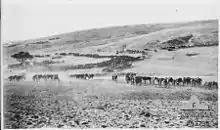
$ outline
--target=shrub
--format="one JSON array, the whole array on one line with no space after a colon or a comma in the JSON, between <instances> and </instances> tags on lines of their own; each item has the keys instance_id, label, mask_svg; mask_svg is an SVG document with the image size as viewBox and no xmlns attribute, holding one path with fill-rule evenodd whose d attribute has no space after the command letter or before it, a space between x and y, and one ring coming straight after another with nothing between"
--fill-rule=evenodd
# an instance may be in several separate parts
<instances>
[{"instance_id":1,"label":"shrub","mask_svg":"<svg viewBox=\"0 0 220 130\"><path fill-rule=\"evenodd\" d=\"M27 59L31 59L29 60L33 59L33 56L27 52L25 52L21 51L21 52L11 55L11 57L15 59L21 63L24 63Z\"/></svg>"}]
</instances>

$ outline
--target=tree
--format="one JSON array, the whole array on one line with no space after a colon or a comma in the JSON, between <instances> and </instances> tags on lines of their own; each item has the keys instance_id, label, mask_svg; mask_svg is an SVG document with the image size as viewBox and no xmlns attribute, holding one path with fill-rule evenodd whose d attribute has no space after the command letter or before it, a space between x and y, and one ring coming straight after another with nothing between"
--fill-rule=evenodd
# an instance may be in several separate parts
<instances>
[{"instance_id":1,"label":"tree","mask_svg":"<svg viewBox=\"0 0 220 130\"><path fill-rule=\"evenodd\" d=\"M11 57L15 59L19 62L24 63L28 58L29 60L33 59L33 56L31 55L27 52L25 52L21 51L21 52L11 55Z\"/></svg>"}]
</instances>

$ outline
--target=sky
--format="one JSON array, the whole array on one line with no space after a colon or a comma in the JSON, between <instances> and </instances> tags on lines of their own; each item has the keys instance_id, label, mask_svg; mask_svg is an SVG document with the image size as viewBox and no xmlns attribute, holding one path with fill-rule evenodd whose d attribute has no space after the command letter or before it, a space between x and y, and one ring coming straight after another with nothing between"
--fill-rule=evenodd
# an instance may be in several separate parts
<instances>
[{"instance_id":1,"label":"sky","mask_svg":"<svg viewBox=\"0 0 220 130\"><path fill-rule=\"evenodd\" d=\"M50 36L52 35L86 29L95 28L124 25L140 24L157 23L172 22L187 21L200 20L213 19L217 19L218 13L217 9L219 5L217 0L2 0L2 38L3 42L10 41L24 40L37 38L42 37Z\"/></svg>"}]
</instances>

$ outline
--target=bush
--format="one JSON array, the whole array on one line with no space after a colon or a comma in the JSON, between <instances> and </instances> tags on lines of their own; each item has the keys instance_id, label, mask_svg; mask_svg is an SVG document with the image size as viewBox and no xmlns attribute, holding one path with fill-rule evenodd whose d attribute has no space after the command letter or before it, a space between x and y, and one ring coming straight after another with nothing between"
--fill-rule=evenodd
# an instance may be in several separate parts
<instances>
[{"instance_id":1,"label":"bush","mask_svg":"<svg viewBox=\"0 0 220 130\"><path fill-rule=\"evenodd\" d=\"M29 55L29 52L25 52L21 51L21 52L11 55L11 57L17 60L21 63L24 63L27 59L31 59L29 60L33 59L33 57L30 53Z\"/></svg>"}]
</instances>

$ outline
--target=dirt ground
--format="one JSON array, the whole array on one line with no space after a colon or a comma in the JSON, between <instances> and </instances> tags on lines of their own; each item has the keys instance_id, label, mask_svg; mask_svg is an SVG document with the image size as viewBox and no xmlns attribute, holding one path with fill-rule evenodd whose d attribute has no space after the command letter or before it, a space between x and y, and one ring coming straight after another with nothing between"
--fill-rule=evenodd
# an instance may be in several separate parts
<instances>
[{"instance_id":1,"label":"dirt ground","mask_svg":"<svg viewBox=\"0 0 220 130\"><path fill-rule=\"evenodd\" d=\"M44 82L34 83L31 81L25 81L18 83L9 83L5 82L4 92L5 108L5 128L51 128L55 127L62 128L111 128L115 127L122 128L162 128L166 127L171 128L198 127L217 127L217 101L218 95L215 90L206 90L201 88L183 87L179 87L161 88L157 86L146 85L140 86L132 86L125 83L124 77L120 77L117 83L111 80L109 76L104 78L98 78L91 80L87 80L67 79L59 83L57 82ZM179 109L190 99L191 95L197 95L201 101L207 104L212 108L211 110L214 115L209 115L206 117L193 117L187 118L183 116L188 115Z\"/></svg>"}]
</instances>

